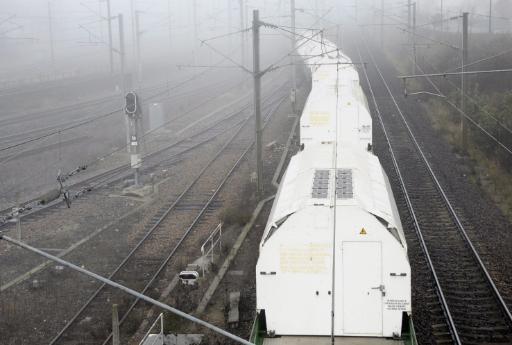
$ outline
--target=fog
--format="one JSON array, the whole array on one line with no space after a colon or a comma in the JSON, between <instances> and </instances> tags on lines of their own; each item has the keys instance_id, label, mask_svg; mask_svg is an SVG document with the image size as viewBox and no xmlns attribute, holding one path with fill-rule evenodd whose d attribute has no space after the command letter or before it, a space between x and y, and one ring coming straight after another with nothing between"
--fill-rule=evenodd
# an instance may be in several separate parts
<instances>
[{"instance_id":1,"label":"fog","mask_svg":"<svg viewBox=\"0 0 512 345\"><path fill-rule=\"evenodd\" d=\"M52 64L51 51L52 43L54 51L54 63L61 72L71 72L84 69L84 63L91 69L102 70L109 69L103 63L108 57L108 34L106 18L107 6L106 0L70 0L20 0L0 2L0 45L2 52L0 59L0 79L13 79L51 71ZM111 0L111 15L116 16L120 13L124 15L127 59L134 59L134 12L140 12L140 27L143 32L143 56L153 57L164 52L166 48L173 49L174 56L178 56L189 48L194 34L193 25L193 1L157 0ZM222 34L239 28L238 11L238 1L218 0L197 0L198 14L198 39L204 39L211 35ZM417 0L418 21L426 22L439 16L442 4L444 17L457 15L464 11L473 12L475 23L488 21L490 1L472 0L439 0L433 1ZM312 0L310 1L297 1L297 6L312 9L316 7L322 10L338 6L341 16L353 13L355 5L359 6L360 15L364 17L365 11L369 14L381 6L381 0L346 0L332 1ZM509 21L502 18L510 15L512 11L511 1L505 0L492 0L493 14L496 18L496 29L502 29L510 25ZM275 15L277 9L286 10L288 1L282 0L269 1L247 1L247 8L259 8L262 12L268 11ZM406 1L384 0L384 4L390 12L400 13L399 7L403 13ZM113 21L113 35L114 47L117 43L117 22ZM169 46L169 31L171 31L175 46ZM302 16L302 22L312 22L312 17ZM277 15L283 16L287 15L286 11ZM231 11L226 10L230 2ZM52 29L52 36L50 32L50 21Z\"/></svg>"},{"instance_id":2,"label":"fog","mask_svg":"<svg viewBox=\"0 0 512 345\"><path fill-rule=\"evenodd\" d=\"M7 143L30 139L35 134L61 127L85 117L101 114L121 105L123 91L130 89L158 90L165 84L167 88L202 72L211 71L210 75L190 86L190 91L213 82L235 82L248 77L252 66L252 31L246 30L252 25L252 9L259 9L261 20L280 28L266 26L261 29L261 68L277 64L282 71L288 62L285 58L290 55L290 0L284 0L110 0L112 36L112 50L110 50L106 0L18 0L0 2L0 111L6 120L37 113L43 120L21 122L0 128L0 138ZM44 172L35 177L33 169L28 168L35 156L22 153L40 145L37 141L28 147L20 146L16 152L0 158L9 160L2 166L4 190L10 191L4 197L6 204L13 204L13 195L22 190L24 195L32 195L55 183L56 172L70 170L119 147L123 144L124 130L115 126L124 118L120 115L116 121L84 127L80 132L69 132L59 137L50 137L45 143L51 150L37 157L39 163L44 165ZM380 15L384 13L385 34L389 41L401 42L407 20L407 1L385 0L296 0L296 25L300 30L309 28L324 29L327 35L349 35L351 25L370 26L377 30ZM460 32L460 13L470 11L470 32L488 32L489 1L471 0L416 0L417 21L423 28L439 30L438 24L443 16L445 31ZM510 32L511 1L491 0L494 32ZM182 104L164 103L167 114L177 114L196 102L201 96L191 94L191 100ZM62 87L43 92L38 89L48 87L45 83L60 80L78 82L74 87ZM60 144L67 141L76 143L78 137L88 145L80 146L81 153L77 155L71 146L67 155ZM118 15L123 15L124 55L121 59ZM64 107L74 110L64 119L58 118L56 109ZM89 103L111 96L110 102L94 109ZM19 181L37 181L39 186L29 186ZM53 116L44 117L40 112L47 112ZM119 78L123 68L125 77ZM241 11L244 18L242 24L240 18Z\"/></svg>"}]
</instances>

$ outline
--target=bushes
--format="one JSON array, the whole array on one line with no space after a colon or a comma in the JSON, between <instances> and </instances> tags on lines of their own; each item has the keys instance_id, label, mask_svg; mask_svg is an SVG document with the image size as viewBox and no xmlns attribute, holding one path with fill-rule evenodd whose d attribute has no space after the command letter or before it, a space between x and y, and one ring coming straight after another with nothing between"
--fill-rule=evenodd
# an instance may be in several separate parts
<instances>
[{"instance_id":1,"label":"bushes","mask_svg":"<svg viewBox=\"0 0 512 345\"><path fill-rule=\"evenodd\" d=\"M251 211L241 207L228 207L230 208L225 208L220 217L222 222L225 226L236 225L242 226L249 222L251 216Z\"/></svg>"},{"instance_id":2,"label":"bushes","mask_svg":"<svg viewBox=\"0 0 512 345\"><path fill-rule=\"evenodd\" d=\"M225 207L220 216L220 221L226 226L235 225L242 226L249 222L251 218L253 210L255 206L255 191L254 184L248 182L242 189L240 194L238 196L238 200L234 200L230 205Z\"/></svg>"}]
</instances>

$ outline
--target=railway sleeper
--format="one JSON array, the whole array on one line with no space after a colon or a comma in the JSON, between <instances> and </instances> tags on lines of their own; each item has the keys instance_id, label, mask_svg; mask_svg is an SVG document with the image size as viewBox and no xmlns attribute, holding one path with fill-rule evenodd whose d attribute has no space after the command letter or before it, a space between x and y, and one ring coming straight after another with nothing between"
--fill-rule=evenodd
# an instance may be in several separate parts
<instances>
[{"instance_id":1,"label":"railway sleeper","mask_svg":"<svg viewBox=\"0 0 512 345\"><path fill-rule=\"evenodd\" d=\"M492 332L497 332L501 334L511 334L511 328L506 324L504 322L502 318L488 318L487 315L482 315L480 319L471 318L467 317L465 318L461 317L457 317L457 323L461 325L461 326L457 328L466 329L480 329L482 328L492 330Z\"/></svg>"},{"instance_id":2,"label":"railway sleeper","mask_svg":"<svg viewBox=\"0 0 512 345\"><path fill-rule=\"evenodd\" d=\"M494 302L495 298L491 293L476 295L477 294L467 293L466 295L462 295L464 294L460 290L458 295L456 295L452 293L454 292L450 291L445 293L446 299L453 303L469 303L467 302L476 303L483 303L491 301Z\"/></svg>"},{"instance_id":3,"label":"railway sleeper","mask_svg":"<svg viewBox=\"0 0 512 345\"><path fill-rule=\"evenodd\" d=\"M489 287L486 282L482 280L479 280L474 282L468 281L469 282L465 285L461 283L455 284L448 282L446 284L448 289L445 296L455 298L467 296L473 296L479 298L485 297L489 297L494 298L493 293L489 289ZM468 290L468 285L471 286L471 290Z\"/></svg>"},{"instance_id":4,"label":"railway sleeper","mask_svg":"<svg viewBox=\"0 0 512 345\"><path fill-rule=\"evenodd\" d=\"M483 342L498 343L510 343L510 338L505 334L498 334L491 328L486 329L480 328L464 329L464 327L458 326L457 329L458 329L464 344L471 343L469 342L474 341L481 345Z\"/></svg>"},{"instance_id":5,"label":"railway sleeper","mask_svg":"<svg viewBox=\"0 0 512 345\"><path fill-rule=\"evenodd\" d=\"M466 288L471 284L486 284L479 272L469 271L457 272L443 271L438 273L440 280L445 284L453 285L462 286Z\"/></svg>"}]
</instances>

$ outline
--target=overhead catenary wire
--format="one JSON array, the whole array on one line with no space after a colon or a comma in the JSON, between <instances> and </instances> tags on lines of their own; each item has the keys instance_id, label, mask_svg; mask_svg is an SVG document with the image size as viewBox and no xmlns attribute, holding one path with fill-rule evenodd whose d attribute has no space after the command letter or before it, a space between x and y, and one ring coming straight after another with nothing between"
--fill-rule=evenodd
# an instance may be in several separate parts
<instances>
[{"instance_id":1,"label":"overhead catenary wire","mask_svg":"<svg viewBox=\"0 0 512 345\"><path fill-rule=\"evenodd\" d=\"M499 126L508 132L512 135L512 129L511 129L507 126L500 120L481 106L477 100L476 100L467 93L464 92L462 95L468 99L482 111L488 116L494 120ZM453 87L462 92L461 88L450 80L451 79L446 79ZM428 80L431 85L440 93L441 93L440 89L430 80ZM435 71L435 67L430 63L429 64ZM446 98L445 94L443 96Z\"/></svg>"},{"instance_id":2,"label":"overhead catenary wire","mask_svg":"<svg viewBox=\"0 0 512 345\"><path fill-rule=\"evenodd\" d=\"M482 62L488 61L507 54L511 52L512 52L512 49L508 49L501 52L488 57L487 57L474 61L463 66L459 66L454 68L447 71L446 70L447 73L459 70L463 68L465 68L473 66Z\"/></svg>"},{"instance_id":3,"label":"overhead catenary wire","mask_svg":"<svg viewBox=\"0 0 512 345\"><path fill-rule=\"evenodd\" d=\"M399 30L417 37L425 39L438 44L446 46L450 48L460 50L460 48L453 45L449 43L429 37L407 29L408 24L400 19L398 19L394 16L387 14L384 10L383 16L390 19L394 21L398 24L405 27L397 27L397 30ZM455 16L444 19L439 22L444 22L454 20L460 18L460 16ZM426 25L433 24L432 23L428 23L417 25L417 28ZM382 10L375 8L378 12Z\"/></svg>"},{"instance_id":4,"label":"overhead catenary wire","mask_svg":"<svg viewBox=\"0 0 512 345\"><path fill-rule=\"evenodd\" d=\"M376 111L377 117L387 143L391 157L391 160L405 198L407 206L412 216L414 223L414 227L420 241L422 250L425 254L427 263L433 275L441 304L447 317L451 335L455 338L457 344L461 344L454 321L445 297L435 268L432 261L430 254L426 249L427 247L414 209L406 186L394 151L391 145L390 135L386 126L384 123L380 109L378 105L376 97L365 67L363 67L365 78L368 85L371 97ZM378 72L383 80L383 77L380 70L376 64L372 55L370 55ZM358 44L357 49L360 59L362 59L361 53ZM366 47L369 53L368 46ZM388 87L388 91L391 93Z\"/></svg>"},{"instance_id":5,"label":"overhead catenary wire","mask_svg":"<svg viewBox=\"0 0 512 345\"><path fill-rule=\"evenodd\" d=\"M91 123L111 116L120 113L124 110L122 109L116 109L106 113L72 125L65 127L56 129L56 130L31 138L25 140L21 142L9 145L5 147L0 148L0 152L6 151L15 148L56 135L60 133L68 131ZM203 75L209 71L203 71L178 83L171 87L168 87L162 91L149 96L145 98L144 102L147 103L148 101L179 88L188 83Z\"/></svg>"},{"instance_id":6,"label":"overhead catenary wire","mask_svg":"<svg viewBox=\"0 0 512 345\"><path fill-rule=\"evenodd\" d=\"M445 96L444 100L448 104L453 108L466 119L470 121L470 122L499 146L508 153L512 155L512 148L510 148L504 144L475 120L461 109L453 102L451 101ZM428 75L426 78L433 87L442 94L438 87L434 83ZM417 63L416 65L421 72L424 73L423 69Z\"/></svg>"},{"instance_id":7,"label":"overhead catenary wire","mask_svg":"<svg viewBox=\"0 0 512 345\"><path fill-rule=\"evenodd\" d=\"M252 74L252 71L251 71L241 64L236 61L227 54L214 47L214 46L206 42L201 42L204 44L209 48L213 50L214 52L223 57L227 60L234 64L234 65L248 73Z\"/></svg>"},{"instance_id":8,"label":"overhead catenary wire","mask_svg":"<svg viewBox=\"0 0 512 345\"><path fill-rule=\"evenodd\" d=\"M512 18L507 17L497 16L486 14L481 14L473 12L468 12L472 15L482 17L498 19L509 21L511 21L512 19Z\"/></svg>"},{"instance_id":9,"label":"overhead catenary wire","mask_svg":"<svg viewBox=\"0 0 512 345\"><path fill-rule=\"evenodd\" d=\"M128 144L107 153L101 156L86 164L86 166L90 166L95 164L121 151L124 151ZM179 118L183 117L198 109L208 103L218 98L218 95L212 95L211 97L204 100L204 101L197 104L179 116ZM151 130L144 133L140 138L146 138L150 135L159 130L166 127L170 124L177 120L174 118L165 122L159 126ZM240 84L241 83L237 83L227 91L228 92L235 89L239 88Z\"/></svg>"},{"instance_id":10,"label":"overhead catenary wire","mask_svg":"<svg viewBox=\"0 0 512 345\"><path fill-rule=\"evenodd\" d=\"M215 36L200 40L201 43L204 43L213 40L217 40L217 39L229 37L238 34L240 34L251 31L253 27L249 27L244 29L235 31L220 35Z\"/></svg>"},{"instance_id":11,"label":"overhead catenary wire","mask_svg":"<svg viewBox=\"0 0 512 345\"><path fill-rule=\"evenodd\" d=\"M7 147L0 148L0 152L6 151L20 146L53 136L58 134L62 132L77 128L96 121L113 115L121 112L123 109L117 109L104 114L103 114L85 121L56 130L39 136L22 141L22 142L6 146Z\"/></svg>"},{"instance_id":12,"label":"overhead catenary wire","mask_svg":"<svg viewBox=\"0 0 512 345\"><path fill-rule=\"evenodd\" d=\"M171 87L167 87L164 91L156 93L149 97L145 98L145 103L156 98L169 93L173 90L179 88L187 83L192 81L199 77L208 73L211 69L197 73L190 77ZM95 164L116 153L127 148L128 147L128 143L122 147L109 152L106 154L99 157L88 163L84 164L70 172L62 174L64 178L72 174L74 175L75 170L84 170L91 165ZM15 146L19 147L23 144L31 143L40 140L48 138L53 135L58 134L65 129L60 129L37 138L33 138L30 140L26 140L22 143L19 143ZM152 130L145 133L142 137L144 139L150 134L168 125L175 119L173 119ZM216 96L213 96L195 107L184 113L182 117L199 107L216 98ZM110 116L114 113L122 112L122 108L111 113L100 115L104 117ZM82 122L74 126L68 126L71 127L77 128L81 125L86 124ZM86 122L89 123L93 122L97 118L95 117ZM225 61L221 60L217 63L220 64Z\"/></svg>"},{"instance_id":13,"label":"overhead catenary wire","mask_svg":"<svg viewBox=\"0 0 512 345\"><path fill-rule=\"evenodd\" d=\"M312 33L311 37L306 36L298 34L299 35L303 38L303 42L298 45L296 45L295 49L290 51L289 52L278 59L273 63L268 66L264 71L264 73L266 73L286 66L290 66L292 64L285 64L279 65L280 62L286 59L296 52L299 48L311 41L323 44L325 42L314 40L313 37L317 36L322 32L314 32L317 30L313 29L312 28ZM279 29L279 26L276 26L275 29Z\"/></svg>"},{"instance_id":14,"label":"overhead catenary wire","mask_svg":"<svg viewBox=\"0 0 512 345\"><path fill-rule=\"evenodd\" d=\"M446 42L432 38L404 28L398 27L396 27L396 29L415 36L421 38L425 39L431 42L451 48L456 50L460 50L461 48Z\"/></svg>"}]
</instances>

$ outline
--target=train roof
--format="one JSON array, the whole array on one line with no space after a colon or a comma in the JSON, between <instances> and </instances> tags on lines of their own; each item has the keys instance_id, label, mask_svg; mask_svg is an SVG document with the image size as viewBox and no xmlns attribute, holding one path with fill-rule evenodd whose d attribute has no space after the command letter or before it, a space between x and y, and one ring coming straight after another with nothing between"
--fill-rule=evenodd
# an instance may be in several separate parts
<instances>
[{"instance_id":1,"label":"train roof","mask_svg":"<svg viewBox=\"0 0 512 345\"><path fill-rule=\"evenodd\" d=\"M356 207L377 218L406 249L406 243L398 213L388 179L381 166L378 158L370 152L366 152L347 144L338 148L336 163L333 161L334 145L318 144L300 152L292 158L280 186L261 244L263 246L286 220L292 215L310 207ZM334 192L337 196L334 202Z\"/></svg>"}]
</instances>

